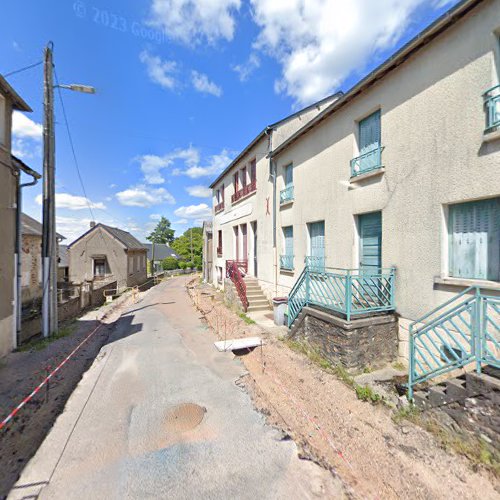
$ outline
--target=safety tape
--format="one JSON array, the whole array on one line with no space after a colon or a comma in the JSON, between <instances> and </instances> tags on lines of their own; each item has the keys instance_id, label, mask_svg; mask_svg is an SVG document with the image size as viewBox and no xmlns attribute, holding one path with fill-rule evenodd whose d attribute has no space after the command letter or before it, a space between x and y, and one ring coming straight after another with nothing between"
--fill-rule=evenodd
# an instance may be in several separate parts
<instances>
[{"instance_id":1,"label":"safety tape","mask_svg":"<svg viewBox=\"0 0 500 500\"><path fill-rule=\"evenodd\" d=\"M0 422L0 430L2 430L23 407L46 385L50 380L69 360L97 331L104 323L99 322L101 323L68 355L52 372L48 374L36 388L27 396L11 411L9 415Z\"/></svg>"}]
</instances>

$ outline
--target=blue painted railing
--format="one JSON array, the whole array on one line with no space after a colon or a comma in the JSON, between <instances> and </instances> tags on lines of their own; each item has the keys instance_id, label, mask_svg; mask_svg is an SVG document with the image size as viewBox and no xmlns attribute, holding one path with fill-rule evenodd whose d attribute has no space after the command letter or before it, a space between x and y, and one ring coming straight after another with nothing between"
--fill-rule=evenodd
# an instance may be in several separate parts
<instances>
[{"instance_id":1,"label":"blue painted railing","mask_svg":"<svg viewBox=\"0 0 500 500\"><path fill-rule=\"evenodd\" d=\"M475 363L476 372L480 373L482 364L488 364L500 368L500 297L489 296L482 293L480 287L470 287L429 313L410 324L409 331L409 358L408 397L412 400L415 385L444 374L450 371Z\"/></svg>"},{"instance_id":2,"label":"blue painted railing","mask_svg":"<svg viewBox=\"0 0 500 500\"><path fill-rule=\"evenodd\" d=\"M295 186L292 185L288 186L284 189L280 191L280 204L284 204L294 200L294 187Z\"/></svg>"},{"instance_id":3,"label":"blue painted railing","mask_svg":"<svg viewBox=\"0 0 500 500\"><path fill-rule=\"evenodd\" d=\"M280 268L284 270L293 270L294 268L294 256L292 255L281 255L280 258Z\"/></svg>"},{"instance_id":4,"label":"blue painted railing","mask_svg":"<svg viewBox=\"0 0 500 500\"><path fill-rule=\"evenodd\" d=\"M359 175L373 171L378 169L382 167L381 154L384 147L378 146L372 150L365 153L357 157L352 159L350 163L351 171L351 177L355 177Z\"/></svg>"},{"instance_id":5,"label":"blue painted railing","mask_svg":"<svg viewBox=\"0 0 500 500\"><path fill-rule=\"evenodd\" d=\"M288 320L289 328L293 323L304 306L316 306L344 315L348 321L357 316L371 314L378 312L395 310L394 291L394 268L382 269L376 273L369 271L358 269L328 268L322 272L318 272L306 266L288 297L288 305L289 309Z\"/></svg>"},{"instance_id":6,"label":"blue painted railing","mask_svg":"<svg viewBox=\"0 0 500 500\"><path fill-rule=\"evenodd\" d=\"M325 271L325 259L324 257L314 256L306 256L305 259L305 266L311 271L321 273Z\"/></svg>"},{"instance_id":7,"label":"blue painted railing","mask_svg":"<svg viewBox=\"0 0 500 500\"><path fill-rule=\"evenodd\" d=\"M500 127L500 85L496 85L486 91L483 95L485 109L486 115L486 125L485 132L489 132L498 127Z\"/></svg>"}]
</instances>

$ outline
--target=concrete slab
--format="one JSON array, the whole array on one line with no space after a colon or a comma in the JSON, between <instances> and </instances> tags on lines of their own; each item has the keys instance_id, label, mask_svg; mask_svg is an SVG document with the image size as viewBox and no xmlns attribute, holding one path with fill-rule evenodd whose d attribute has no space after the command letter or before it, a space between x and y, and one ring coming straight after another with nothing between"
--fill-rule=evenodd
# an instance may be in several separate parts
<instances>
[{"instance_id":1,"label":"concrete slab","mask_svg":"<svg viewBox=\"0 0 500 500\"><path fill-rule=\"evenodd\" d=\"M260 337L247 337L249 338L231 339L215 342L214 344L216 348L219 352L232 351L253 348L258 346L265 345Z\"/></svg>"}]
</instances>

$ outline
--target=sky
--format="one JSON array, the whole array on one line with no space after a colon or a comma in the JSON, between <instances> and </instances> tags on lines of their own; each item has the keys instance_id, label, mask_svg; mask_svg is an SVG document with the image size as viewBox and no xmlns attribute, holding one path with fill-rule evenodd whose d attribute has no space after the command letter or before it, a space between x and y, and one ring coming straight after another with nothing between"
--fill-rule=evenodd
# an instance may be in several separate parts
<instances>
[{"instance_id":1,"label":"sky","mask_svg":"<svg viewBox=\"0 0 500 500\"><path fill-rule=\"evenodd\" d=\"M178 235L211 216L210 183L264 127L334 92L348 89L454 4L457 0L25 0L9 1L2 4L0 73L4 75L41 61L46 43L53 41L55 70L60 84L80 83L94 86L97 92L92 95L63 90L56 92L56 181L57 231L70 242L88 229L91 219L128 230L143 242L162 215L167 217ZM43 67L39 65L6 78L33 109L33 113L13 113L13 153L42 173ZM24 190L24 211L41 221L41 184ZM75 156L65 126L61 97L67 115Z\"/></svg>"}]
</instances>

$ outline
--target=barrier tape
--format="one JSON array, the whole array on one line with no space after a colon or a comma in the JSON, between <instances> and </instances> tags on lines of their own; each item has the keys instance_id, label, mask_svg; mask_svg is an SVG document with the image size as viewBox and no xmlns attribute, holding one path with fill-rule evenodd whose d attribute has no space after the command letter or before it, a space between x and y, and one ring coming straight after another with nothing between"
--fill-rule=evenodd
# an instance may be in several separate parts
<instances>
[{"instance_id":1,"label":"barrier tape","mask_svg":"<svg viewBox=\"0 0 500 500\"><path fill-rule=\"evenodd\" d=\"M69 360L97 331L104 324L100 322L100 324L68 355L54 370L47 375L37 387L16 406L6 418L0 422L0 430L2 430L23 407L46 385L50 380Z\"/></svg>"}]
</instances>

